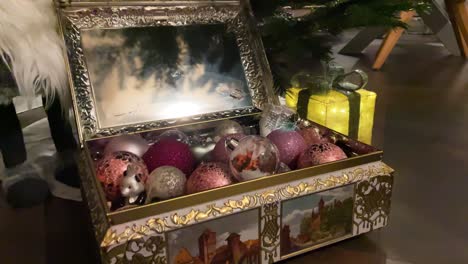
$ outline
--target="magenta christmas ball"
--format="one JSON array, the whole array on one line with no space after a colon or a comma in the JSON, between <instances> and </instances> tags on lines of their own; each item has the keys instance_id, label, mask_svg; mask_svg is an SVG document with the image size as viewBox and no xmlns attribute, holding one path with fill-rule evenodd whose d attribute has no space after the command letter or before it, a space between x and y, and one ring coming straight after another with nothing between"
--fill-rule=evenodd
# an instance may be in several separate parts
<instances>
[{"instance_id":1,"label":"magenta christmas ball","mask_svg":"<svg viewBox=\"0 0 468 264\"><path fill-rule=\"evenodd\" d=\"M146 166L141 158L131 153L122 151L120 152L115 152L104 156L103 159L98 162L96 170L98 180L100 181L103 187L106 197L110 201L115 201L121 197L120 186L123 177L129 166L135 167L135 173L141 174L142 181L146 182L148 175L148 170Z\"/></svg>"},{"instance_id":2,"label":"magenta christmas ball","mask_svg":"<svg viewBox=\"0 0 468 264\"><path fill-rule=\"evenodd\" d=\"M242 139L245 135L241 133L237 133L235 134L231 134L223 136L216 144L212 152L211 153L212 160L218 162L227 163L229 160L230 151L228 149L226 145L226 141L233 139L237 140L238 141Z\"/></svg>"},{"instance_id":3,"label":"magenta christmas ball","mask_svg":"<svg viewBox=\"0 0 468 264\"><path fill-rule=\"evenodd\" d=\"M279 152L275 145L268 139L258 136L246 136L238 142L238 144L231 153L229 162L231 171L235 178L241 181L246 181L269 175L275 174L280 163L279 158Z\"/></svg>"},{"instance_id":4,"label":"magenta christmas ball","mask_svg":"<svg viewBox=\"0 0 468 264\"><path fill-rule=\"evenodd\" d=\"M232 179L229 173L227 166L223 164L214 162L209 162L205 163L201 163L195 170L188 179L186 188L188 193L194 193L216 188L232 184Z\"/></svg>"},{"instance_id":5,"label":"magenta christmas ball","mask_svg":"<svg viewBox=\"0 0 468 264\"><path fill-rule=\"evenodd\" d=\"M284 163L289 167L294 169L296 166L297 159L302 152L307 148L307 144L301 135L297 132L292 130L287 130L279 129L271 132L267 137L277 148L279 152L280 161Z\"/></svg>"},{"instance_id":6,"label":"magenta christmas ball","mask_svg":"<svg viewBox=\"0 0 468 264\"><path fill-rule=\"evenodd\" d=\"M143 158L147 165L149 170L152 171L159 167L164 166L171 166L175 167L179 169L186 175L190 175L194 168L195 164L195 159L190 149L189 145L172 138L166 138L168 139L163 139L152 145L148 150L143 156Z\"/></svg>"},{"instance_id":7,"label":"magenta christmas ball","mask_svg":"<svg viewBox=\"0 0 468 264\"><path fill-rule=\"evenodd\" d=\"M297 132L303 137L303 138L306 144L309 145L316 144L322 142L322 137L321 137L319 129L314 127L306 127L308 128L304 128Z\"/></svg>"},{"instance_id":8,"label":"magenta christmas ball","mask_svg":"<svg viewBox=\"0 0 468 264\"><path fill-rule=\"evenodd\" d=\"M299 169L313 166L321 164L335 161L348 158L342 149L331 143L325 142L323 143L313 144L308 148L300 155L298 159L297 166Z\"/></svg>"},{"instance_id":9,"label":"magenta christmas ball","mask_svg":"<svg viewBox=\"0 0 468 264\"><path fill-rule=\"evenodd\" d=\"M108 154L119 151L124 151L132 153L140 157L142 157L144 153L148 150L149 146L147 142L141 137L137 135L123 135L111 139L107 144L104 150L104 154Z\"/></svg>"}]
</instances>

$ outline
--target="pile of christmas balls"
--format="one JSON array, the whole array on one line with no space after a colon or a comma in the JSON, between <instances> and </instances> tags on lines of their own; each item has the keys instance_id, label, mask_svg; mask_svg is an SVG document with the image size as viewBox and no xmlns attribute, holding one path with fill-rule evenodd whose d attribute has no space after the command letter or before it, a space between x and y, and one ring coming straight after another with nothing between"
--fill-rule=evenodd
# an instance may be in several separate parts
<instances>
[{"instance_id":1,"label":"pile of christmas balls","mask_svg":"<svg viewBox=\"0 0 468 264\"><path fill-rule=\"evenodd\" d=\"M162 134L153 142L149 142L139 135L126 135L107 140L95 141L103 147L102 155L96 159L96 173L112 210L118 210L184 195L195 193L275 174L308 167L347 158L342 149L335 145L315 127L307 127L300 129L275 129L265 137L254 135L246 135L242 126L237 122L229 120L218 127L214 134L214 147L208 154L208 158L201 162L196 159L185 134L177 130Z\"/></svg>"}]
</instances>

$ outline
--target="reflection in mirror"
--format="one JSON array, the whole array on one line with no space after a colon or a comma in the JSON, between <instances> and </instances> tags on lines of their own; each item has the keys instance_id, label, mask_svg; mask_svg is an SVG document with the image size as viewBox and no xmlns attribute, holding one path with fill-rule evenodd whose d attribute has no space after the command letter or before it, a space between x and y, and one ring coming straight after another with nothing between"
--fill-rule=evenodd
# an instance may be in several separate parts
<instances>
[{"instance_id":1,"label":"reflection in mirror","mask_svg":"<svg viewBox=\"0 0 468 264\"><path fill-rule=\"evenodd\" d=\"M83 30L81 33L83 49L93 90L100 127L110 127L189 116L248 107L252 107L252 99L249 91L234 34L226 32L226 25L218 24L214 25L168 26L115 29L101 29Z\"/></svg>"}]
</instances>

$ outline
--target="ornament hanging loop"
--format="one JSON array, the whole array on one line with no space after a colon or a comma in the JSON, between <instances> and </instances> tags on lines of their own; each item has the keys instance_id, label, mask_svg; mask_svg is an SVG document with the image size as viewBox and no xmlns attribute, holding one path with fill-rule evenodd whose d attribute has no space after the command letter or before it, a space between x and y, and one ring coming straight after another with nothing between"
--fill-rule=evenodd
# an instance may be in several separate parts
<instances>
[{"instance_id":1,"label":"ornament hanging loop","mask_svg":"<svg viewBox=\"0 0 468 264\"><path fill-rule=\"evenodd\" d=\"M349 91L355 91L363 88L367 85L368 81L368 76L364 71L357 69L347 73L339 75L333 80L333 83L332 87L342 90ZM358 80L357 84L352 81L352 78L355 78L356 76Z\"/></svg>"}]
</instances>

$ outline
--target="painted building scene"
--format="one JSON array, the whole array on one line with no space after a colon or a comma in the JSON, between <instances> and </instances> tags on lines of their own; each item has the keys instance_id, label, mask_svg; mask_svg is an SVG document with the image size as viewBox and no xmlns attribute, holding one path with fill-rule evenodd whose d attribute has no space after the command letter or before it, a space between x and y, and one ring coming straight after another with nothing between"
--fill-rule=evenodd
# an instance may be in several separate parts
<instances>
[{"instance_id":1,"label":"painted building scene","mask_svg":"<svg viewBox=\"0 0 468 264\"><path fill-rule=\"evenodd\" d=\"M329 240L344 236L352 232L353 197L354 191L354 184L343 187L287 201L282 204L282 217L283 215L281 234L281 255L284 256Z\"/></svg>"},{"instance_id":2,"label":"painted building scene","mask_svg":"<svg viewBox=\"0 0 468 264\"><path fill-rule=\"evenodd\" d=\"M170 263L177 264L255 264L260 263L260 248L258 224L258 210L253 210L227 217L174 231L168 234L169 252Z\"/></svg>"}]
</instances>

